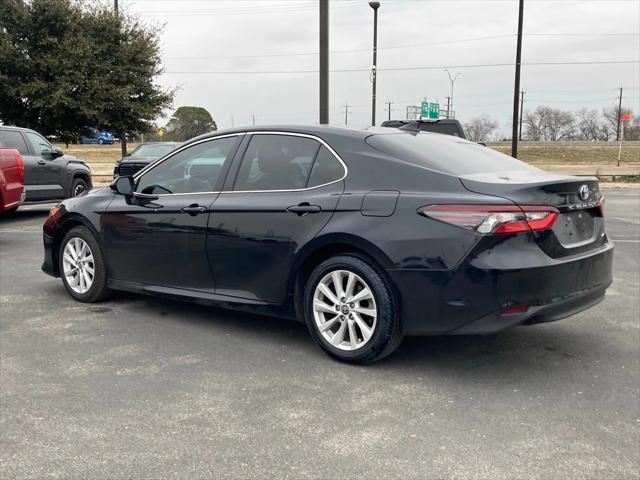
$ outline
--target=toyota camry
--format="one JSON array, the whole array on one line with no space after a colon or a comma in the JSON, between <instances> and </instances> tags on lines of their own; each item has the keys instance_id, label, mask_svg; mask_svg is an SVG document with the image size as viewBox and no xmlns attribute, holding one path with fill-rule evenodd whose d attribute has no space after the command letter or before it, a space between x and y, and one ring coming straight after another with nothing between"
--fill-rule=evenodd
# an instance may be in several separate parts
<instances>
[{"instance_id":1,"label":"toyota camry","mask_svg":"<svg viewBox=\"0 0 640 480\"><path fill-rule=\"evenodd\" d=\"M98 302L118 289L290 318L306 323L315 342L334 358L351 363L367 363L389 355L406 335L491 333L516 325L530 325L562 319L599 303L612 280L613 246L605 231L603 200L597 179L551 174L485 147L456 137L418 131L420 127L410 123L399 129L352 130L328 127L277 127L227 130L196 137L134 175L116 178L110 188L95 189L83 196L66 200L52 209L44 227L44 273L61 278L67 293L80 302Z\"/></svg>"}]
</instances>

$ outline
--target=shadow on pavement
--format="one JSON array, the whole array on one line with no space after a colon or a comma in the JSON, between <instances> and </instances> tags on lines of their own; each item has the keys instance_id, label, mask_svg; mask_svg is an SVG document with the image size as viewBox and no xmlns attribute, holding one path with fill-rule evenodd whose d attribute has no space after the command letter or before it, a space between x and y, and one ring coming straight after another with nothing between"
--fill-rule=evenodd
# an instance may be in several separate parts
<instances>
[{"instance_id":1,"label":"shadow on pavement","mask_svg":"<svg viewBox=\"0 0 640 480\"><path fill-rule=\"evenodd\" d=\"M420 374L426 370L431 373L450 374L466 377L499 378L504 375L517 376L548 374L552 378L555 371L561 370L565 376L571 369L583 370L582 355L607 356L601 340L586 333L580 326L581 319L570 319L559 323L526 327L515 327L495 334L471 336L437 336L407 337L394 354L366 368L378 371ZM126 293L117 293L109 303L115 307L126 307L129 315L146 314L166 322L196 326L216 335L216 330L232 334L237 338L262 342L266 345L284 345L311 357L322 356L321 350L315 345L304 324L292 321L212 307Z\"/></svg>"}]
</instances>

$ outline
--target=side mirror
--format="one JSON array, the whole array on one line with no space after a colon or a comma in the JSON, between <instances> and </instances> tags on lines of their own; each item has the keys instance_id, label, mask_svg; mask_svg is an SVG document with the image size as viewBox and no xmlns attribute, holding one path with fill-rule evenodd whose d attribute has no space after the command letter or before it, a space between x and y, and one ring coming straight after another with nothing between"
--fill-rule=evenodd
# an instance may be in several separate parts
<instances>
[{"instance_id":1,"label":"side mirror","mask_svg":"<svg viewBox=\"0 0 640 480\"><path fill-rule=\"evenodd\" d=\"M64 153L60 148L56 147L51 147L53 148L43 148L41 152L41 156L44 158L49 160L53 160L60 157L64 155Z\"/></svg>"},{"instance_id":2,"label":"side mirror","mask_svg":"<svg viewBox=\"0 0 640 480\"><path fill-rule=\"evenodd\" d=\"M133 176L120 176L113 181L110 186L111 190L117 193L122 195L129 196L133 195L135 186Z\"/></svg>"}]
</instances>

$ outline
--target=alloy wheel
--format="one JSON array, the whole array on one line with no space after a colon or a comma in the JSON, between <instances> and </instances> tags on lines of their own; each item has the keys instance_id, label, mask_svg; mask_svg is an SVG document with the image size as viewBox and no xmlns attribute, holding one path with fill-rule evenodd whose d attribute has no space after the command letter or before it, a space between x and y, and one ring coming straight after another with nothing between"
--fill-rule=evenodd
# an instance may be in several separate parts
<instances>
[{"instance_id":1,"label":"alloy wheel","mask_svg":"<svg viewBox=\"0 0 640 480\"><path fill-rule=\"evenodd\" d=\"M86 188L84 184L82 183L78 183L75 187L73 192L73 196L76 197L82 194L86 191Z\"/></svg>"},{"instance_id":2,"label":"alloy wheel","mask_svg":"<svg viewBox=\"0 0 640 480\"><path fill-rule=\"evenodd\" d=\"M331 345L336 348L349 351L358 349L366 345L372 338L377 322L377 306L371 289L361 277L351 271L343 270L335 270L325 275L316 286L313 299L313 312L315 323L322 337Z\"/></svg>"},{"instance_id":3,"label":"alloy wheel","mask_svg":"<svg viewBox=\"0 0 640 480\"><path fill-rule=\"evenodd\" d=\"M75 292L79 294L86 293L91 287L93 283L95 272L94 258L91 250L88 244L82 239L78 237L73 237L66 243L63 253L63 272L68 285Z\"/></svg>"}]
</instances>

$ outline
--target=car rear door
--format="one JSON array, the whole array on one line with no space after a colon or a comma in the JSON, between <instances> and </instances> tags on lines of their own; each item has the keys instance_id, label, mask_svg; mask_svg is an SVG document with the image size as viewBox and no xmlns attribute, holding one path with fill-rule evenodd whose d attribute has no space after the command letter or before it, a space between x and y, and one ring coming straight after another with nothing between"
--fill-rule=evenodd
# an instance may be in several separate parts
<instances>
[{"instance_id":1,"label":"car rear door","mask_svg":"<svg viewBox=\"0 0 640 480\"><path fill-rule=\"evenodd\" d=\"M283 303L294 259L299 249L316 236L333 215L344 186L345 166L335 153L320 139L300 134L269 132L252 132L247 134L223 191L212 206L207 238L207 252L214 274L217 294L270 303Z\"/></svg>"}]
</instances>

